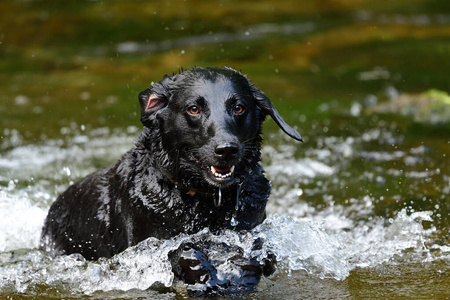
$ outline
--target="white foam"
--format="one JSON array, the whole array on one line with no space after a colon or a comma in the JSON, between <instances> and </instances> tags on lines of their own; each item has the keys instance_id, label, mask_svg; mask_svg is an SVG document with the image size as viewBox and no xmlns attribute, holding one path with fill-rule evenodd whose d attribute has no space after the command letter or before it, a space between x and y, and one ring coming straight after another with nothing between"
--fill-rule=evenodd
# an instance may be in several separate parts
<instances>
[{"instance_id":1,"label":"white foam","mask_svg":"<svg viewBox=\"0 0 450 300\"><path fill-rule=\"evenodd\" d=\"M265 169L269 177L284 176L294 176L297 178L306 177L313 178L319 176L328 176L334 173L334 169L331 167L321 162L316 160L308 159L296 160L292 159L280 163L267 166Z\"/></svg>"},{"instance_id":2,"label":"white foam","mask_svg":"<svg viewBox=\"0 0 450 300\"><path fill-rule=\"evenodd\" d=\"M341 280L347 277L351 268L340 251L342 246L337 238L332 235L326 233L322 228L320 224L309 221L295 221L284 215L276 215L264 221L264 224L255 229L258 235L264 237L265 241L265 250L275 253L280 265L287 271L302 270L315 275L321 278L332 278Z\"/></svg>"},{"instance_id":3,"label":"white foam","mask_svg":"<svg viewBox=\"0 0 450 300\"><path fill-rule=\"evenodd\" d=\"M0 252L23 248L34 248L38 245L40 237L40 232L48 209L40 207L31 201L29 195L26 193L16 193L0 188Z\"/></svg>"}]
</instances>

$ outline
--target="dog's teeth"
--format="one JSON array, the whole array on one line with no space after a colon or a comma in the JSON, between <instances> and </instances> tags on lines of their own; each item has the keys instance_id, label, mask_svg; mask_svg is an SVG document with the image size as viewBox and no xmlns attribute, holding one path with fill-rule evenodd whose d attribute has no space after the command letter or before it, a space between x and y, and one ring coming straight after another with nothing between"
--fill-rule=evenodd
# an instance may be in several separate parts
<instances>
[{"instance_id":1,"label":"dog's teeth","mask_svg":"<svg viewBox=\"0 0 450 300\"><path fill-rule=\"evenodd\" d=\"M212 173L215 177L224 179L225 178L231 177L234 171L235 167L233 165L230 169L230 172L223 174L217 171L217 169L213 166L211 166L210 169Z\"/></svg>"}]
</instances>

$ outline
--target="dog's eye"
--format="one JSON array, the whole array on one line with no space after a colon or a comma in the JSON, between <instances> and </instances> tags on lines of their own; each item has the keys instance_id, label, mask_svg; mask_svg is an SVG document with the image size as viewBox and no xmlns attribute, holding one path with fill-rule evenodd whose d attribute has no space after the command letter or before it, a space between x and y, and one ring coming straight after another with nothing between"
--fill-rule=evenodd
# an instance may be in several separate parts
<instances>
[{"instance_id":1,"label":"dog's eye","mask_svg":"<svg viewBox=\"0 0 450 300\"><path fill-rule=\"evenodd\" d=\"M188 112L191 114L196 115L194 114L198 114L200 113L200 109L196 106L192 106L188 108Z\"/></svg>"},{"instance_id":2,"label":"dog's eye","mask_svg":"<svg viewBox=\"0 0 450 300\"><path fill-rule=\"evenodd\" d=\"M236 114L240 114L244 112L244 107L241 105L235 105L234 107L234 111Z\"/></svg>"}]
</instances>

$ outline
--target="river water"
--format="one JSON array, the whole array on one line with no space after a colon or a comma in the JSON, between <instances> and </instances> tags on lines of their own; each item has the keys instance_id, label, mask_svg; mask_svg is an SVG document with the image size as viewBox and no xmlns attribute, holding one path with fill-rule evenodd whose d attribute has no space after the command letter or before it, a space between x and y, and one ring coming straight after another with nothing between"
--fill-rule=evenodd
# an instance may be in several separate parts
<instances>
[{"instance_id":1,"label":"river water","mask_svg":"<svg viewBox=\"0 0 450 300\"><path fill-rule=\"evenodd\" d=\"M270 251L276 255L279 263L277 274L263 280L256 291L244 296L250 299L265 296L295 298L298 292L305 297L322 297L327 298L356 296L362 289L369 288L362 298L370 294L374 297L438 295L448 297L449 260L450 249L446 240L445 212L449 194L449 173L435 162L433 151L423 145L403 151L402 138L383 128L372 128L358 136L347 137L323 136L318 138L314 147L288 143L282 133L274 132L265 138L274 140L274 145L266 144L263 149L263 163L274 188L269 202L267 220L249 233L226 232L214 239L241 246L247 253L251 253L252 241L259 236L265 240L264 253ZM0 294L31 296L83 297L87 295L96 298L125 297L149 297L172 298L182 297L183 290L161 291L160 285L171 287L174 278L166 254L196 236L180 236L168 241L150 239L110 259L103 259L98 262L88 262L78 255L53 258L37 249L40 232L47 210L57 194L76 179L94 170L96 165L115 161L130 147L139 129L133 126L123 129L100 128L86 132L83 127L73 124L72 128L61 128L65 137L35 144L24 143L18 132L11 130L2 145L2 156L0 160L1 180L8 183L0 188L0 283ZM407 182L409 190L415 190L431 177L438 195L426 199L409 200L410 193L390 195L388 181ZM394 204L390 202L407 204L387 218L380 216L376 211ZM435 201L430 210L417 208L414 201ZM390 151L371 146L374 140L380 145L397 144ZM387 191L380 196L375 189L371 190L369 181ZM367 163L363 169L353 166L363 156ZM397 167L379 168L387 162L396 163ZM350 196L352 190L357 190L359 195Z\"/></svg>"},{"instance_id":2,"label":"river water","mask_svg":"<svg viewBox=\"0 0 450 300\"><path fill-rule=\"evenodd\" d=\"M251 299L450 299L450 72L450 2L421 0L373 1L289 1L196 1L161 0L146 3L139 1L2 1L0 8L0 298L11 299L118 299L182 299L188 297L182 285L174 284L166 254L185 241L195 240L198 235L179 236L169 240L150 239L110 259L88 262L78 255L53 258L37 249L43 221L53 200L72 183L91 172L115 162L131 147L140 130L137 94L165 74L197 66L229 66L241 69L271 100L288 123L296 127L305 139L305 143L297 143L284 136L269 117L264 127L262 164L272 185L265 222L250 232L224 232L218 237L206 231L198 234L240 246L248 257L252 255L252 242L258 237L265 241L260 258L271 252L277 256L278 270L272 277L262 279L255 291L237 296ZM210 254L223 260L228 254L217 252Z\"/></svg>"}]
</instances>

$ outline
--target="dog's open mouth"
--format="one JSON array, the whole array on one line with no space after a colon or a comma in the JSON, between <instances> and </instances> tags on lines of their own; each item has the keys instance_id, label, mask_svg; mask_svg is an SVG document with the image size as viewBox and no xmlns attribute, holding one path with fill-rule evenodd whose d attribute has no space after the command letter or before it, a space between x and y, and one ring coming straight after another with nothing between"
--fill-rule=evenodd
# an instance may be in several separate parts
<instances>
[{"instance_id":1,"label":"dog's open mouth","mask_svg":"<svg viewBox=\"0 0 450 300\"><path fill-rule=\"evenodd\" d=\"M234 165L230 167L223 166L219 167L220 166L211 166L210 169L211 173L215 178L217 181L225 181L230 180L234 172L235 167Z\"/></svg>"},{"instance_id":2,"label":"dog's open mouth","mask_svg":"<svg viewBox=\"0 0 450 300\"><path fill-rule=\"evenodd\" d=\"M234 175L235 169L235 165L225 166L219 165L208 165L203 161L197 158L196 156L192 155L194 159L202 168L205 173L205 175L209 182L213 185L217 185L221 186L226 184L232 181Z\"/></svg>"}]
</instances>

